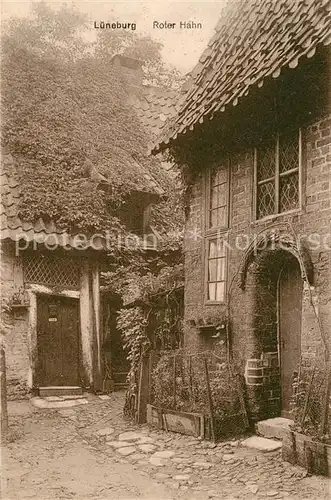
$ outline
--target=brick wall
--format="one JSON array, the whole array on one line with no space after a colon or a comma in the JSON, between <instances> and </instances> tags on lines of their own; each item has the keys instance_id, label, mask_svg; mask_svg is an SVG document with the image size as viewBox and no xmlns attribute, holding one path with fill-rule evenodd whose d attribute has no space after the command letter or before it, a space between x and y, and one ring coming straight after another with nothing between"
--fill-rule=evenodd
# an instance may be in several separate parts
<instances>
[{"instance_id":1,"label":"brick wall","mask_svg":"<svg viewBox=\"0 0 331 500\"><path fill-rule=\"evenodd\" d=\"M27 386L29 374L29 368L30 364L29 360L28 341L27 337L28 325L27 310L18 308L9 313L5 312L2 317L3 331L1 332L3 336L6 354L6 358L8 393L8 398L15 398L24 396L27 392ZM14 245L6 242L1 244L1 291L3 304L10 300L15 290L23 285L23 274L21 260L15 257Z\"/></svg>"},{"instance_id":2,"label":"brick wall","mask_svg":"<svg viewBox=\"0 0 331 500\"><path fill-rule=\"evenodd\" d=\"M267 276L267 271L261 279L261 266L270 266L266 258L257 270L256 260L251 263L248 269L245 290L239 287L239 272L246 251L234 247L237 240L244 249L246 239L251 241L256 234L264 230L276 229L281 234L294 230L296 237L302 237L309 249L309 253L314 267L314 284L304 283L302 311L302 355L304 362L308 364L321 354L322 344L315 312L311 304L312 300L318 311L321 323L331 344L331 236L330 218L331 214L331 116L326 116L302 129L303 143L303 205L300 211L290 214L279 215L264 221L254 221L252 196L253 188L253 150L231 156L230 221L228 237L231 248L228 257L228 286L233 281L230 300L230 327L231 351L236 364L243 374L247 359L259 357L265 352L277 351L276 326L276 308L272 314L267 309L276 299L275 276ZM206 305L204 299L204 192L204 179L198 178L193 188L184 244L185 264L185 345L192 349L215 349L225 354L225 347L215 339L203 337L196 325L202 321L216 322L222 319L226 310L226 305ZM261 406L267 396L269 408L274 401L274 413L278 411L275 399L279 398L279 389L274 384L280 366L274 366L264 381L264 387ZM262 299L257 296L257 284L263 278L266 282ZM273 254L269 259L277 273L277 263ZM279 226L280 223L289 223L291 227ZM259 337L257 332L269 332ZM321 245L316 244L319 238Z\"/></svg>"}]
</instances>

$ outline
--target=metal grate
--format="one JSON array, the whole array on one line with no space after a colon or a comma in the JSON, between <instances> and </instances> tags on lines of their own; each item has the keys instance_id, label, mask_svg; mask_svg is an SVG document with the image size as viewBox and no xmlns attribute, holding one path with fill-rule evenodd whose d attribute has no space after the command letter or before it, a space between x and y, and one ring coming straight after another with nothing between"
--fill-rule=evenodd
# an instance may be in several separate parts
<instances>
[{"instance_id":1,"label":"metal grate","mask_svg":"<svg viewBox=\"0 0 331 500\"><path fill-rule=\"evenodd\" d=\"M291 404L292 417L296 425L300 427L300 432L309 435L315 440L319 440L323 439L326 443L331 444L331 409L330 380L328 368L323 359L318 359L313 367L308 366L302 367L301 365L300 373L295 373L293 377L293 392Z\"/></svg>"},{"instance_id":2,"label":"metal grate","mask_svg":"<svg viewBox=\"0 0 331 500\"><path fill-rule=\"evenodd\" d=\"M32 283L58 287L76 290L80 288L80 261L69 256L62 257L54 255L45 256L41 254L26 254L23 259L24 273L24 279L25 283Z\"/></svg>"},{"instance_id":3,"label":"metal grate","mask_svg":"<svg viewBox=\"0 0 331 500\"><path fill-rule=\"evenodd\" d=\"M222 358L210 351L200 352L192 354L184 349L161 353L161 356L151 358L154 366L151 372L151 389L150 402L163 411L176 411L203 414L206 426L203 432L205 438L209 439L213 438L217 439L239 434L247 429L248 422L242 382L237 372Z\"/></svg>"}]
</instances>

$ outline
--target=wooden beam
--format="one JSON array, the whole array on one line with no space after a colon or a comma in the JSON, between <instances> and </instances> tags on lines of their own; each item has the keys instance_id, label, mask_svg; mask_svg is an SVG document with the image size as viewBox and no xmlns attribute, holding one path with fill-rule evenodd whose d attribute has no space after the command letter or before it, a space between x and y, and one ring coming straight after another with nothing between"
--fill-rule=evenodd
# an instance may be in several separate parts
<instances>
[{"instance_id":1,"label":"wooden beam","mask_svg":"<svg viewBox=\"0 0 331 500\"><path fill-rule=\"evenodd\" d=\"M1 430L1 440L3 443L6 439L8 430L8 422L7 399L6 375L5 351L2 347L0 350L0 408Z\"/></svg>"}]
</instances>

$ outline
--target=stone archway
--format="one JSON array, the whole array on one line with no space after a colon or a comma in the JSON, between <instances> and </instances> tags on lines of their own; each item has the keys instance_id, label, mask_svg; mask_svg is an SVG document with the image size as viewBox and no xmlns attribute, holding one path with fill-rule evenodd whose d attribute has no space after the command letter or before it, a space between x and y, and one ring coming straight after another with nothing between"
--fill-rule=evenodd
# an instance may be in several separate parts
<instances>
[{"instance_id":1,"label":"stone archway","mask_svg":"<svg viewBox=\"0 0 331 500\"><path fill-rule=\"evenodd\" d=\"M303 276L313 276L307 273L306 268L302 271L303 264L293 250L289 250L280 245L267 245L264 249L258 252L250 260L245 270L245 287L250 296L250 327L247 332L247 359L256 361L262 375L257 386L248 387L249 398L253 409L253 418L266 418L282 415L286 416L290 406L292 391L293 372L297 369L300 359L300 342Z\"/></svg>"},{"instance_id":2,"label":"stone archway","mask_svg":"<svg viewBox=\"0 0 331 500\"><path fill-rule=\"evenodd\" d=\"M245 258L241 266L239 276L239 285L242 290L245 290L247 280L248 268L258 257L272 251L278 251L283 250L293 255L298 260L300 267L302 278L312 285L314 280L314 269L310 254L302 239L298 241L290 235L290 237L285 233L275 233L274 231L266 230L255 239L245 255Z\"/></svg>"}]
</instances>

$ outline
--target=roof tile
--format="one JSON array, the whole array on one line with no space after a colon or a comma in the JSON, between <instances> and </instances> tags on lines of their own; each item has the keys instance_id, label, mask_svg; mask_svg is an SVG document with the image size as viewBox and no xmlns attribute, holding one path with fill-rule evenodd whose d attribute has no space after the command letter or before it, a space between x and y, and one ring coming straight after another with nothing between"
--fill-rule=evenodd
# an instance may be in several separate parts
<instances>
[{"instance_id":1,"label":"roof tile","mask_svg":"<svg viewBox=\"0 0 331 500\"><path fill-rule=\"evenodd\" d=\"M45 222L41 217L35 224L28 221L22 221L19 216L19 204L20 192L19 183L15 175L15 163L12 156L3 154L1 158L3 166L7 169L7 172L2 172L0 177L1 185L0 221L1 237L2 240L8 239L15 240L18 238L23 238L28 241L37 241L41 243L49 240L50 235L55 238L59 245L63 246L68 244L73 247L77 246L73 236L67 233L65 229L58 228L53 220Z\"/></svg>"},{"instance_id":2,"label":"roof tile","mask_svg":"<svg viewBox=\"0 0 331 500\"><path fill-rule=\"evenodd\" d=\"M182 99L177 104L178 111L161 132L154 151L161 149L179 134L193 129L196 124L202 122L205 115L211 120L216 112L223 111L230 104L237 105L241 97L248 94L253 85L263 86L263 79L271 76L276 79L284 66L295 68L303 56L312 57L318 45L331 43L331 0L302 0L298 1L288 0L230 0L216 27L216 31L191 74L193 82Z\"/></svg>"},{"instance_id":3,"label":"roof tile","mask_svg":"<svg viewBox=\"0 0 331 500\"><path fill-rule=\"evenodd\" d=\"M144 86L142 94L134 103L134 105L137 111L139 118L149 131L152 137L154 138L158 136L165 125L165 121L162 116L169 118L175 115L178 110L178 105L180 94L174 90L150 86Z\"/></svg>"}]
</instances>

